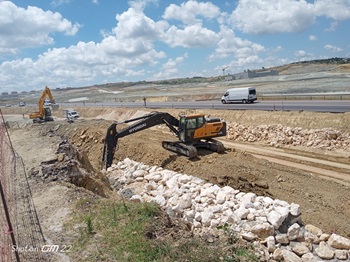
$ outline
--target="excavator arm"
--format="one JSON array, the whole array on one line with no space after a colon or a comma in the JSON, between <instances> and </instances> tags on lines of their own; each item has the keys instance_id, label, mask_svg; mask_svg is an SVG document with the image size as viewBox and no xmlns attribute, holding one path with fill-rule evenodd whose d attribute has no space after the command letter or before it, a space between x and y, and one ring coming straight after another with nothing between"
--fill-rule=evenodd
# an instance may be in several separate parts
<instances>
[{"instance_id":1,"label":"excavator arm","mask_svg":"<svg viewBox=\"0 0 350 262\"><path fill-rule=\"evenodd\" d=\"M139 117L123 121L124 122L114 123L107 129L107 133L105 138L103 152L102 160L105 170L112 165L113 160L116 148L118 143L118 139L146 129L150 128L154 126L163 124L167 125L174 134L178 136L179 132L178 130L179 126L179 120L167 113L161 112L152 112L152 113ZM137 122L117 132L117 125L132 122L137 121Z\"/></svg>"}]
</instances>

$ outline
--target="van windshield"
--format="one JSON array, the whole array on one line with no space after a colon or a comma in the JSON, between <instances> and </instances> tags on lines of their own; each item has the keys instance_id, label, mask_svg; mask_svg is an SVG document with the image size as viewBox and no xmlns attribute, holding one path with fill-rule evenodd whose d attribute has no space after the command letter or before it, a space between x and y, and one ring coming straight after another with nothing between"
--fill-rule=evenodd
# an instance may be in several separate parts
<instances>
[{"instance_id":1,"label":"van windshield","mask_svg":"<svg viewBox=\"0 0 350 262\"><path fill-rule=\"evenodd\" d=\"M249 89L249 94L252 95L256 95L256 90L254 89Z\"/></svg>"}]
</instances>

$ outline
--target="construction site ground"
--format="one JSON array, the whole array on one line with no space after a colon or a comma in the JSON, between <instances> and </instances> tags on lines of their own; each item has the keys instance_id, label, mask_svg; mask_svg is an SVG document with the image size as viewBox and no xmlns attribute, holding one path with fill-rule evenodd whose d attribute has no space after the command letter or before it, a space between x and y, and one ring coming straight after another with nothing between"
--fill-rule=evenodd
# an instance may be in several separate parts
<instances>
[{"instance_id":1,"label":"construction site ground","mask_svg":"<svg viewBox=\"0 0 350 262\"><path fill-rule=\"evenodd\" d=\"M350 237L350 152L341 149L330 151L306 147L295 146L272 147L262 143L241 143L221 138L227 149L225 153L219 154L200 149L198 159L190 160L185 157L176 155L162 148L161 141L176 139L166 128L155 127L123 138L119 140L119 147L115 155L115 162L128 158L150 165L156 165L182 173L199 177L221 186L227 185L245 192L250 192L299 204L302 209L302 219L305 224L313 224L327 233L335 232L345 237ZM77 237L75 232L63 233L64 224L68 222L74 212L75 201L85 197L113 197L113 193L101 171L101 161L104 136L107 128L114 121L120 121L148 113L147 109L95 108L76 108L82 117L70 124L58 115L54 117L56 121L43 124L32 124L27 115L33 108L27 108L6 108L3 113L8 124L10 137L15 149L23 159L29 176L35 204L45 237L53 243L64 243L71 242ZM330 127L343 132L350 130L350 113L340 114L302 112L273 112L208 110L204 113L222 118L228 122L238 122L246 125L273 124L281 124L292 127L298 126L305 129ZM54 179L41 176L41 162L57 158L56 150L63 137L76 147L81 154L86 156L82 162L93 178L84 183L80 187ZM69 261L67 254L60 252L58 261ZM172 109L164 110L176 116L181 111Z\"/></svg>"}]
</instances>

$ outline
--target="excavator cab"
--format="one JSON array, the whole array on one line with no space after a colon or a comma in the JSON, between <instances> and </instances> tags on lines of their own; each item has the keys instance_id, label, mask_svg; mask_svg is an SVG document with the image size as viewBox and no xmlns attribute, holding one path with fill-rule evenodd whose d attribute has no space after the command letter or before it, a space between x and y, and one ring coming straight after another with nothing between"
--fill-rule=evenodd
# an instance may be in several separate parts
<instances>
[{"instance_id":1,"label":"excavator cab","mask_svg":"<svg viewBox=\"0 0 350 262\"><path fill-rule=\"evenodd\" d=\"M179 136L179 140L184 143L186 143L203 139L209 139L214 137L225 136L226 134L226 123L217 118L206 118L204 114L194 114L196 115L180 116Z\"/></svg>"},{"instance_id":2,"label":"excavator cab","mask_svg":"<svg viewBox=\"0 0 350 262\"><path fill-rule=\"evenodd\" d=\"M38 117L33 118L33 123L41 123L45 122L54 121L50 108L47 107L43 108L44 112L44 116L38 115L36 116Z\"/></svg>"},{"instance_id":3,"label":"excavator cab","mask_svg":"<svg viewBox=\"0 0 350 262\"><path fill-rule=\"evenodd\" d=\"M203 117L205 116L195 115L191 115L189 116L180 116L179 136L179 140L184 143L189 142L195 140L194 135L195 134L195 130L197 129L203 125Z\"/></svg>"},{"instance_id":4,"label":"excavator cab","mask_svg":"<svg viewBox=\"0 0 350 262\"><path fill-rule=\"evenodd\" d=\"M45 121L53 121L52 113L51 112L50 108L44 108L44 117Z\"/></svg>"}]
</instances>

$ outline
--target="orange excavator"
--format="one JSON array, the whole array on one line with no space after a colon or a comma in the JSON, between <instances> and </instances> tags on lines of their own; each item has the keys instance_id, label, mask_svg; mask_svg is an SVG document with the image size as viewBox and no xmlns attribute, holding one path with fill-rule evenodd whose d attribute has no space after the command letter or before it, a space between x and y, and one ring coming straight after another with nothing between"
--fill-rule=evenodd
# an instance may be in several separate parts
<instances>
[{"instance_id":1,"label":"orange excavator","mask_svg":"<svg viewBox=\"0 0 350 262\"><path fill-rule=\"evenodd\" d=\"M155 126L165 124L177 137L179 141L162 141L162 145L164 149L174 152L192 159L197 157L197 148L206 148L214 152L223 153L225 150L223 143L212 138L226 136L227 129L226 122L221 120L218 118L207 118L204 114L180 115L179 119L165 112L153 112L143 116L123 121L124 122L114 123L107 129L107 133L105 138L102 158L103 168L106 169L111 166L118 143L118 139ZM136 122L118 132L117 127L118 124L128 123L131 122Z\"/></svg>"},{"instance_id":2,"label":"orange excavator","mask_svg":"<svg viewBox=\"0 0 350 262\"><path fill-rule=\"evenodd\" d=\"M45 101L47 98L50 100L51 106L53 110L57 110L59 109L59 105L55 103L55 99L54 101L50 88L46 86L38 102L39 111L32 113L29 114L29 118L32 119L34 123L41 123L49 121L54 121L53 117L52 116L51 110L49 106L45 106Z\"/></svg>"}]
</instances>

